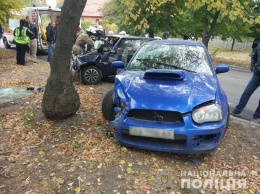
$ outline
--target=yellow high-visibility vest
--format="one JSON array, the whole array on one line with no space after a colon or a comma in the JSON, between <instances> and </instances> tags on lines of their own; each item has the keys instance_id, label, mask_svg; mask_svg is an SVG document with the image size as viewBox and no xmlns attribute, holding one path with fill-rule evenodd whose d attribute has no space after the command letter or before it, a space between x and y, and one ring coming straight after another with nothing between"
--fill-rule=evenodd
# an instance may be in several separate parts
<instances>
[{"instance_id":1,"label":"yellow high-visibility vest","mask_svg":"<svg viewBox=\"0 0 260 194\"><path fill-rule=\"evenodd\" d=\"M20 36L20 27L17 27L15 30L15 32L14 41L19 44L27 44L31 41L30 40L29 36L26 35L27 28L25 27L23 27L21 34Z\"/></svg>"}]
</instances>

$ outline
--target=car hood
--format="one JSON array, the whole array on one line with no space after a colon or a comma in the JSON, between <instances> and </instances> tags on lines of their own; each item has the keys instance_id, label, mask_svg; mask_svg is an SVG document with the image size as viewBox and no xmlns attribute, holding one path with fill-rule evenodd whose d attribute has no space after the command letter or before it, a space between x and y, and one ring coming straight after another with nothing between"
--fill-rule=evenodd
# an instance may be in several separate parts
<instances>
[{"instance_id":1,"label":"car hood","mask_svg":"<svg viewBox=\"0 0 260 194\"><path fill-rule=\"evenodd\" d=\"M78 60L82 63L84 64L86 62L93 62L97 60L97 59L101 54L96 50L94 51L93 51L78 57Z\"/></svg>"},{"instance_id":2,"label":"car hood","mask_svg":"<svg viewBox=\"0 0 260 194\"><path fill-rule=\"evenodd\" d=\"M115 84L120 87L125 95L131 110L132 109L147 109L154 110L177 111L183 113L189 112L196 106L205 102L210 101L215 99L215 95L217 90L218 82L215 76L211 75L201 74L183 71L168 71L164 73L172 76L175 72L177 76L173 79L167 79L170 77L164 76L154 76L152 71L147 74L143 72L132 72L126 71L116 76Z\"/></svg>"}]
</instances>

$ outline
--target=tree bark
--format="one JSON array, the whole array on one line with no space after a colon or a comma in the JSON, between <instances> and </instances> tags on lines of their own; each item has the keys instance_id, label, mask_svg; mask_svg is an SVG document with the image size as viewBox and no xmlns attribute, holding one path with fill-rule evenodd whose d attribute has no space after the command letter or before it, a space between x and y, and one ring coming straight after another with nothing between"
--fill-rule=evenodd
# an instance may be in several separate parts
<instances>
[{"instance_id":1,"label":"tree bark","mask_svg":"<svg viewBox=\"0 0 260 194\"><path fill-rule=\"evenodd\" d=\"M50 63L51 71L47 83L43 97L42 106L42 110L46 117L53 120L64 119L75 114L78 109L80 105L80 101L79 96L73 84L72 74L70 70L70 60L72 47L76 36L76 31L79 24L81 15L86 4L87 0L65 0L62 10L61 15L58 21L58 27L57 38L55 48Z\"/></svg>"},{"instance_id":2,"label":"tree bark","mask_svg":"<svg viewBox=\"0 0 260 194\"><path fill-rule=\"evenodd\" d=\"M210 29L208 30L209 23L208 18L205 18L204 23L203 36L202 41L207 48L208 48L208 44L210 39L213 34L215 26L216 26L217 20L220 14L220 11L216 11L216 12L213 18L211 23L210 24Z\"/></svg>"}]
</instances>

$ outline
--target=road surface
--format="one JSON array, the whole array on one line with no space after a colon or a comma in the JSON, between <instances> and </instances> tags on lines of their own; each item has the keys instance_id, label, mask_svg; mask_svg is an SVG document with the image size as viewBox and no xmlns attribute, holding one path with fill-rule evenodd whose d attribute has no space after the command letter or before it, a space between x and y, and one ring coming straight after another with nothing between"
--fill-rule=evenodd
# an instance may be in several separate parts
<instances>
[{"instance_id":1,"label":"road surface","mask_svg":"<svg viewBox=\"0 0 260 194\"><path fill-rule=\"evenodd\" d=\"M227 95L230 108L230 111L232 111L238 103L241 96L246 86L251 78L253 74L248 70L236 68L231 67L229 72L221 74L217 74L221 85L223 89L226 93ZM260 88L258 88L251 97L247 105L242 113L242 118L247 120L251 120L254 112L258 104L260 96Z\"/></svg>"}]
</instances>

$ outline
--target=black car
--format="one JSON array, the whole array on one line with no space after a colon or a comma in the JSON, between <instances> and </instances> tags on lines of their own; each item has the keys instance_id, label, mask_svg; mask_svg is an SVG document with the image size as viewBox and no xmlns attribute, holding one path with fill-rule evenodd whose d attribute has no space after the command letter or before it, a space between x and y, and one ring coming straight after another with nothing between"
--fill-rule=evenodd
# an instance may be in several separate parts
<instances>
[{"instance_id":1,"label":"black car","mask_svg":"<svg viewBox=\"0 0 260 194\"><path fill-rule=\"evenodd\" d=\"M107 78L111 76L115 76L117 73L117 69L111 66L113 61L123 61L126 66L132 57L139 47L144 43L148 41L154 40L153 38L139 37L134 36L116 35L111 35L113 36L108 36L104 39L103 44L99 49L93 51L83 55L77 57L74 67L75 71L80 72L80 78L82 83L87 84L95 84L99 83L102 78Z\"/></svg>"}]
</instances>

